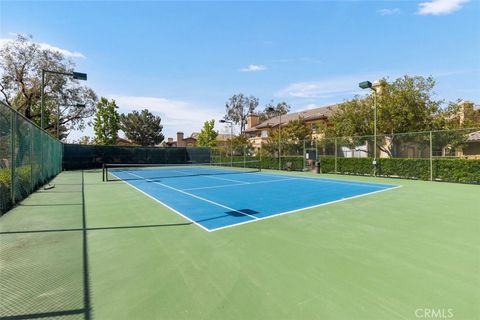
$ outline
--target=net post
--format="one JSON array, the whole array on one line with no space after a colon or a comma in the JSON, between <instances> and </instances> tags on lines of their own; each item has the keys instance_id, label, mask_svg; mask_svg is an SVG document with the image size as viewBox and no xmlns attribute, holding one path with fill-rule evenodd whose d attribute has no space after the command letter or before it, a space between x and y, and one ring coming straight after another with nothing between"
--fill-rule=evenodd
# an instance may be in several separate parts
<instances>
[{"instance_id":1,"label":"net post","mask_svg":"<svg viewBox=\"0 0 480 320\"><path fill-rule=\"evenodd\" d=\"M102 182L105 182L105 163L102 163Z\"/></svg>"}]
</instances>

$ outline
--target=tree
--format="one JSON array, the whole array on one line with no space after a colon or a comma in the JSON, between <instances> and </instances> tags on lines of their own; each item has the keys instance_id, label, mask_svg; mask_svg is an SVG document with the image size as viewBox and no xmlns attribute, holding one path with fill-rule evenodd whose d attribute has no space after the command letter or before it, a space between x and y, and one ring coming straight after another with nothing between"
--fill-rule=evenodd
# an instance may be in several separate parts
<instances>
[{"instance_id":1,"label":"tree","mask_svg":"<svg viewBox=\"0 0 480 320\"><path fill-rule=\"evenodd\" d=\"M205 122L203 127L201 131L198 136L197 143L198 146L203 147L214 147L218 144L216 139L218 135L218 132L214 130L215 120L211 119L213 120L207 121Z\"/></svg>"},{"instance_id":2,"label":"tree","mask_svg":"<svg viewBox=\"0 0 480 320\"><path fill-rule=\"evenodd\" d=\"M114 100L108 101L108 99L102 96L99 102L98 102L96 107L96 111L93 124L95 135L95 143L97 144L110 145L115 144L118 137L118 132L120 128L120 119L119 115L117 111L118 107Z\"/></svg>"},{"instance_id":3,"label":"tree","mask_svg":"<svg viewBox=\"0 0 480 320\"><path fill-rule=\"evenodd\" d=\"M290 105L285 102L280 102L276 104L274 104L273 100L266 105L265 106L264 110L259 114L259 118L260 122L262 122L274 117L281 115L287 114L290 110L291 109Z\"/></svg>"},{"instance_id":4,"label":"tree","mask_svg":"<svg viewBox=\"0 0 480 320\"><path fill-rule=\"evenodd\" d=\"M140 112L134 111L126 115L121 113L120 119L121 129L125 134L127 138L136 144L143 146L154 146L160 143L164 140L164 136L162 133L161 117L154 115L146 109L145 109Z\"/></svg>"},{"instance_id":5,"label":"tree","mask_svg":"<svg viewBox=\"0 0 480 320\"><path fill-rule=\"evenodd\" d=\"M41 79L42 69L71 73L76 65L64 56L61 52L50 49L43 49L37 44L33 42L31 36L18 35L16 39L9 42L0 49L0 92L5 103L36 123L40 125L40 117ZM62 136L67 136L71 130L84 129L87 124L86 120L94 114L97 97L94 91L87 87L79 85L78 81L68 76L46 73L44 90L45 94L45 108L44 113L45 129L55 134L56 129L57 107L60 105L61 115L59 122ZM86 104L86 108L78 108L69 106L78 103Z\"/></svg>"},{"instance_id":6,"label":"tree","mask_svg":"<svg viewBox=\"0 0 480 320\"><path fill-rule=\"evenodd\" d=\"M273 155L278 149L280 140L282 155L299 155L303 153L303 142L309 143L311 139L311 130L307 124L301 119L289 121L281 130L275 129L270 129L264 148Z\"/></svg>"},{"instance_id":7,"label":"tree","mask_svg":"<svg viewBox=\"0 0 480 320\"><path fill-rule=\"evenodd\" d=\"M237 125L240 125L240 133L244 132L247 121L248 114L252 113L257 108L259 103L259 99L253 96L247 97L241 93L232 96L226 104L226 114L224 118L231 121Z\"/></svg>"},{"instance_id":8,"label":"tree","mask_svg":"<svg viewBox=\"0 0 480 320\"><path fill-rule=\"evenodd\" d=\"M480 109L475 109L474 103L467 101L463 101L459 99L455 102L450 102L447 108L443 110L440 116L440 121L442 121L442 126L446 129L475 128L480 127Z\"/></svg>"},{"instance_id":9,"label":"tree","mask_svg":"<svg viewBox=\"0 0 480 320\"><path fill-rule=\"evenodd\" d=\"M385 78L381 82L381 92L377 94L377 134L390 134L391 141L387 144L377 143L378 148L391 156L396 142L406 137L397 133L424 131L439 129L441 125L438 120L442 100L436 100L432 98L435 81L430 77L426 78L419 76L404 76L389 83ZM328 136L351 136L349 137L373 135L374 129L374 94L370 93L366 98L356 97L339 105L338 109L329 120L330 125L326 132ZM351 138L350 145L358 145L365 142Z\"/></svg>"},{"instance_id":10,"label":"tree","mask_svg":"<svg viewBox=\"0 0 480 320\"><path fill-rule=\"evenodd\" d=\"M89 145L93 144L93 140L90 136L86 136L86 135L81 137L77 140L73 142L77 144Z\"/></svg>"},{"instance_id":11,"label":"tree","mask_svg":"<svg viewBox=\"0 0 480 320\"><path fill-rule=\"evenodd\" d=\"M243 134L241 134L230 138L227 145L233 150L233 155L249 155L253 154L254 150L254 149L247 135Z\"/></svg>"}]
</instances>

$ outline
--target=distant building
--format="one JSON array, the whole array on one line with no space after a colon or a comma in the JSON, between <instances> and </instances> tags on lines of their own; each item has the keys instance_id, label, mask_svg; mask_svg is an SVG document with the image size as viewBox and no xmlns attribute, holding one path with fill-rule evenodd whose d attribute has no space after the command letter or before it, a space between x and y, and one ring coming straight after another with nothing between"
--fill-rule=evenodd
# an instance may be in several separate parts
<instances>
[{"instance_id":1,"label":"distant building","mask_svg":"<svg viewBox=\"0 0 480 320\"><path fill-rule=\"evenodd\" d=\"M247 128L244 133L249 137L250 143L257 149L261 147L262 143L266 141L268 138L269 129L277 129L287 125L290 121L297 120L303 120L307 125L311 127L312 132L312 136L314 139L323 137L323 133L319 129L327 125L329 117L335 112L338 107L337 105L331 105L298 112L290 113L280 116L273 117L262 122L259 122L259 116L255 114L249 114L247 118Z\"/></svg>"},{"instance_id":2,"label":"distant building","mask_svg":"<svg viewBox=\"0 0 480 320\"><path fill-rule=\"evenodd\" d=\"M175 140L171 137L162 143L163 146L168 147L196 147L197 143L199 132L193 132L190 136L185 138L183 132L177 132L177 139ZM229 134L223 134L219 133L217 137L217 142L218 146L227 145L228 141L232 136Z\"/></svg>"},{"instance_id":3,"label":"distant building","mask_svg":"<svg viewBox=\"0 0 480 320\"><path fill-rule=\"evenodd\" d=\"M131 146L135 146L138 145L134 143L129 140L124 138L119 138L119 136L116 140L115 146L116 145Z\"/></svg>"}]
</instances>

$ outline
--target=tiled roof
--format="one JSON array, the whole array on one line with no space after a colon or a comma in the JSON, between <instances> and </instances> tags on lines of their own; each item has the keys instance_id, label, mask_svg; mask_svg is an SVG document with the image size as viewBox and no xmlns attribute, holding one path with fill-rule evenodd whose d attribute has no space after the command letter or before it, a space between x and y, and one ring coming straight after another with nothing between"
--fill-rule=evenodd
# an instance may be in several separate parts
<instances>
[{"instance_id":1,"label":"tiled roof","mask_svg":"<svg viewBox=\"0 0 480 320\"><path fill-rule=\"evenodd\" d=\"M475 141L480 141L480 131L475 131L477 132L473 132L469 134L468 133L467 140L468 141L472 142Z\"/></svg>"},{"instance_id":2,"label":"tiled roof","mask_svg":"<svg viewBox=\"0 0 480 320\"><path fill-rule=\"evenodd\" d=\"M271 118L251 128L246 129L245 132L250 132L266 128L274 127L279 125L281 118L281 124L282 126L286 124L291 121L295 120L302 119L306 121L311 121L319 119L324 119L330 116L334 113L338 106L339 105L329 105L331 106L326 106L293 113L288 113L288 114Z\"/></svg>"}]
</instances>

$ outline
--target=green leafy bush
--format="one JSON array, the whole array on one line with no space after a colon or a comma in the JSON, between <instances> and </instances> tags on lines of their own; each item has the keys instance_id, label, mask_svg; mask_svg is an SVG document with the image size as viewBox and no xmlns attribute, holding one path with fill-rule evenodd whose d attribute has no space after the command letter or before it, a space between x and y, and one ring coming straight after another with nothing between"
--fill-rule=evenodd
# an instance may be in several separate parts
<instances>
[{"instance_id":1,"label":"green leafy bush","mask_svg":"<svg viewBox=\"0 0 480 320\"><path fill-rule=\"evenodd\" d=\"M480 160L454 159L433 159L433 179L440 181L456 182L480 184ZM409 179L430 180L430 159L394 158L382 158L377 160L377 176L406 178ZM372 163L373 158L337 158L337 173L361 175L374 175L374 167ZM327 158L321 158L321 173L335 173L335 157L329 157Z\"/></svg>"}]
</instances>

